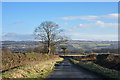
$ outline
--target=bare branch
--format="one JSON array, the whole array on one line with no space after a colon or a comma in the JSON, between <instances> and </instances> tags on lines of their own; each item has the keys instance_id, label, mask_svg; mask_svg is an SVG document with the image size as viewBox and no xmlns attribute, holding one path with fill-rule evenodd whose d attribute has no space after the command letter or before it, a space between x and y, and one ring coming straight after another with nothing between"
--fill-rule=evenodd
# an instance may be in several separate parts
<instances>
[{"instance_id":1,"label":"bare branch","mask_svg":"<svg viewBox=\"0 0 120 80\"><path fill-rule=\"evenodd\" d=\"M48 45L48 52L49 54L51 50L51 46L55 46L56 45L67 41L67 37L66 39L63 35L59 34L64 30L60 29L59 28L58 24L55 23L50 21L44 21L46 22L42 22L40 25L40 26L37 27L34 31L35 38L43 41L47 43Z\"/></svg>"}]
</instances>

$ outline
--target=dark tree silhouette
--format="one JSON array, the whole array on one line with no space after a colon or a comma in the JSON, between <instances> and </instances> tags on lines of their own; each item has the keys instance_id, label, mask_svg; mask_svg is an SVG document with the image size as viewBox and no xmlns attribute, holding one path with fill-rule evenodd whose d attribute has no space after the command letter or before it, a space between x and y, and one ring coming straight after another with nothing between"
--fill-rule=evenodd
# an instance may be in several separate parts
<instances>
[{"instance_id":1,"label":"dark tree silhouette","mask_svg":"<svg viewBox=\"0 0 120 80\"><path fill-rule=\"evenodd\" d=\"M61 48L63 51L65 57L67 46L63 45L62 45Z\"/></svg>"}]
</instances>

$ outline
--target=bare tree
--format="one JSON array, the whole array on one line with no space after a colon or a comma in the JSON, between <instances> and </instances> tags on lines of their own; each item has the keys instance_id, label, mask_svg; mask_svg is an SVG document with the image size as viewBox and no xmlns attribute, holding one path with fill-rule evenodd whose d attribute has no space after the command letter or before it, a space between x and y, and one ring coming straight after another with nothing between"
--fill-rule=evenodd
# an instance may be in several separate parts
<instances>
[{"instance_id":1,"label":"bare tree","mask_svg":"<svg viewBox=\"0 0 120 80\"><path fill-rule=\"evenodd\" d=\"M50 21L44 21L46 22L42 22L40 25L40 26L37 27L34 31L35 38L40 40L46 42L48 49L48 54L51 54L51 46L55 46L55 45L60 43L63 42L67 41L67 37L66 37L62 35L61 36L61 32L64 30L60 29L59 28L58 24Z\"/></svg>"}]
</instances>

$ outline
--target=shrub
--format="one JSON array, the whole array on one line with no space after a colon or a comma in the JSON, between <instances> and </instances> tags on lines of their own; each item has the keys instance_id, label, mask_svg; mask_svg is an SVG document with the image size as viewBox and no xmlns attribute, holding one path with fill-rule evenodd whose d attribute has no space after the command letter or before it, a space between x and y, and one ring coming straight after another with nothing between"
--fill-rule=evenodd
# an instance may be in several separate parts
<instances>
[{"instance_id":1,"label":"shrub","mask_svg":"<svg viewBox=\"0 0 120 80\"><path fill-rule=\"evenodd\" d=\"M103 61L110 55L108 54L100 54L96 57L97 59L97 61Z\"/></svg>"},{"instance_id":2,"label":"shrub","mask_svg":"<svg viewBox=\"0 0 120 80\"><path fill-rule=\"evenodd\" d=\"M97 57L97 59L95 63L108 68L113 69L120 71L120 55L118 54L99 54Z\"/></svg>"},{"instance_id":3,"label":"shrub","mask_svg":"<svg viewBox=\"0 0 120 80\"><path fill-rule=\"evenodd\" d=\"M11 53L10 49L8 47L4 46L2 46L2 53L7 54Z\"/></svg>"},{"instance_id":4,"label":"shrub","mask_svg":"<svg viewBox=\"0 0 120 80\"><path fill-rule=\"evenodd\" d=\"M2 53L2 71L12 68L23 65L28 64L32 62L39 61L44 61L56 58L57 56L54 55L54 56L46 54L32 53L16 53L6 54Z\"/></svg>"},{"instance_id":5,"label":"shrub","mask_svg":"<svg viewBox=\"0 0 120 80\"><path fill-rule=\"evenodd\" d=\"M96 60L96 56L99 54L96 53L91 53L93 54L89 54L85 56L75 56L74 58L78 60L87 61L92 61Z\"/></svg>"},{"instance_id":6,"label":"shrub","mask_svg":"<svg viewBox=\"0 0 120 80\"><path fill-rule=\"evenodd\" d=\"M102 75L102 76L106 76L104 77L109 78L120 79L120 75L119 77L120 73L120 72L116 71L111 69L105 68L101 66L91 62L85 62L79 61L72 59L70 59L71 61L79 66L88 70Z\"/></svg>"}]
</instances>

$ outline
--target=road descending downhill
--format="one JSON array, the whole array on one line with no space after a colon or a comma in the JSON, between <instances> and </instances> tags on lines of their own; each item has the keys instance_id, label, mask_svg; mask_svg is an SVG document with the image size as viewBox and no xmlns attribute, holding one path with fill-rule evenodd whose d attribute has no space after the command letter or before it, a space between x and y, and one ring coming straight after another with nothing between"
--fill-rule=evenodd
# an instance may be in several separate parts
<instances>
[{"instance_id":1,"label":"road descending downhill","mask_svg":"<svg viewBox=\"0 0 120 80\"><path fill-rule=\"evenodd\" d=\"M53 72L52 71L50 75L48 75L48 77L44 80L57 80L62 79L60 80L66 79L64 80L68 79L66 80L72 80L70 79L75 80L83 80L81 79L88 80L103 80L105 79L100 76L96 74L89 71L83 69L79 67L78 67L70 62L66 57L64 60L64 61L57 66L56 67Z\"/></svg>"}]
</instances>

